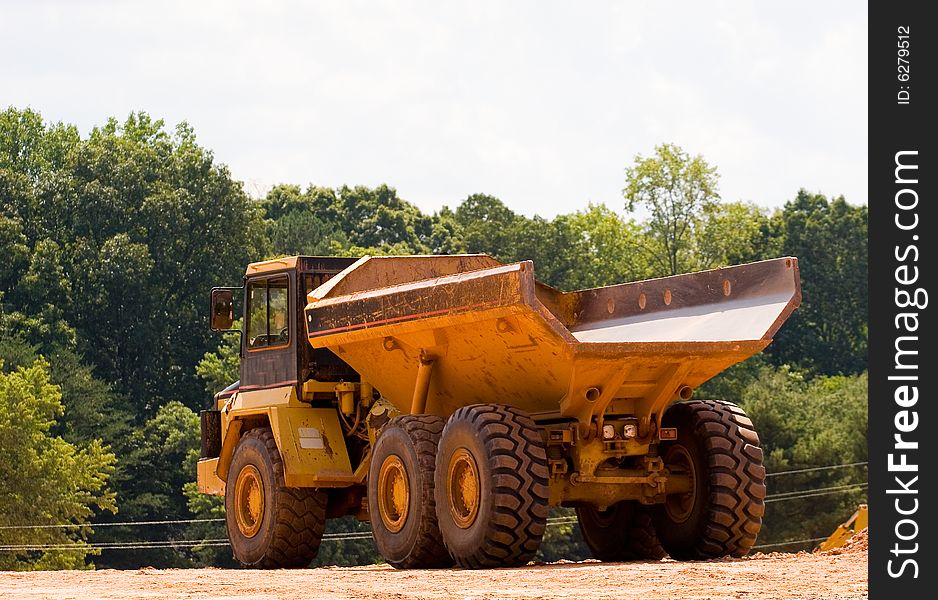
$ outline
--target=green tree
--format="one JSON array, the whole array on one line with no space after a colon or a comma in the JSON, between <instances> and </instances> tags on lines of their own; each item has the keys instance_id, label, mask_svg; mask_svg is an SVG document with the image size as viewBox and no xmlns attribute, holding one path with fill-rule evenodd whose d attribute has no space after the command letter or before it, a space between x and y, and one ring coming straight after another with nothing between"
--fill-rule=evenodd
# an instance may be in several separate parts
<instances>
[{"instance_id":1,"label":"green tree","mask_svg":"<svg viewBox=\"0 0 938 600\"><path fill-rule=\"evenodd\" d=\"M240 352L241 334L234 332L224 334L222 341L214 352L206 352L202 360L197 364L196 369L198 375L205 383L205 390L210 398L234 382L240 379ZM231 325L235 329L241 329L243 319L238 319Z\"/></svg>"},{"instance_id":2,"label":"green tree","mask_svg":"<svg viewBox=\"0 0 938 600\"><path fill-rule=\"evenodd\" d=\"M555 222L565 223L571 233L572 245L565 248L556 247L555 252L563 252L575 257L575 265L563 283L566 289L581 289L611 285L642 279L651 276L651 266L642 251L641 226L633 220L626 220L604 205L590 204L587 209L556 217Z\"/></svg>"},{"instance_id":3,"label":"green tree","mask_svg":"<svg viewBox=\"0 0 938 600\"><path fill-rule=\"evenodd\" d=\"M472 253L487 253L500 260L508 260L513 256L519 222L523 223L524 219L513 212L500 199L484 194L472 194L459 204L453 216L461 231L461 235L467 252Z\"/></svg>"},{"instance_id":4,"label":"green tree","mask_svg":"<svg viewBox=\"0 0 938 600\"><path fill-rule=\"evenodd\" d=\"M742 390L741 404L753 420L765 454L766 470L771 473L804 468L851 464L868 460L867 443L867 375L823 377L806 380L802 373L786 368L763 367L756 378ZM866 491L858 488L845 488L834 493L769 502L759 543L769 543L808 538L826 537L866 499ZM867 482L867 470L861 466L773 476L768 479L769 494L806 492Z\"/></svg>"},{"instance_id":5,"label":"green tree","mask_svg":"<svg viewBox=\"0 0 938 600\"><path fill-rule=\"evenodd\" d=\"M866 206L851 206L841 196L829 202L822 194L812 194L802 190L774 217L783 239L782 250L784 254L798 257L802 287L802 304L779 332L769 350L775 364L793 364L824 374L856 374L866 369L868 352L868 305L867 284L868 262L868 210Z\"/></svg>"},{"instance_id":6,"label":"green tree","mask_svg":"<svg viewBox=\"0 0 938 600\"><path fill-rule=\"evenodd\" d=\"M113 447L120 459L119 468L113 477L118 489L117 500L124 521L137 521L183 519L189 517L189 502L184 490L185 484L195 479L193 456L197 456L200 448L200 427L198 415L178 401L170 401L160 408L153 417ZM187 540L187 524L164 524L145 527L110 527L99 532L95 539L99 542L134 542L144 540ZM165 566L185 567L193 565L193 556L188 549L165 548L148 550L145 554L127 552L106 554L103 558L111 568L133 568L142 560Z\"/></svg>"},{"instance_id":7,"label":"green tree","mask_svg":"<svg viewBox=\"0 0 938 600\"><path fill-rule=\"evenodd\" d=\"M639 206L648 211L649 217L646 225L648 238L647 251L657 271L664 275L674 275L687 271L693 264L691 254L694 225L703 212L711 207L719 200L717 169L708 164L702 156L691 156L675 144L663 144L655 147L655 154L650 157L636 155L633 166L626 169L626 185L623 191L628 211L635 211Z\"/></svg>"},{"instance_id":8,"label":"green tree","mask_svg":"<svg viewBox=\"0 0 938 600\"><path fill-rule=\"evenodd\" d=\"M20 367L9 373L0 372L0 445L4 458L0 463L0 526L77 524L86 526L77 528L0 529L0 544L24 547L20 550L0 553L0 569L39 569L84 568L86 557L95 552L84 543L91 531L88 521L99 510L116 510L113 493L108 488L108 481L114 470L115 458L98 439L82 445L71 444L52 432L63 413L60 388L51 383L46 360L40 359L28 367ZM57 545L74 544L76 548L66 551L29 549L29 546Z\"/></svg>"},{"instance_id":9,"label":"green tree","mask_svg":"<svg viewBox=\"0 0 938 600\"><path fill-rule=\"evenodd\" d=\"M780 256L782 252L779 233L763 209L751 203L731 202L711 204L703 210L694 227L693 270L703 270L761 260Z\"/></svg>"},{"instance_id":10,"label":"green tree","mask_svg":"<svg viewBox=\"0 0 938 600\"><path fill-rule=\"evenodd\" d=\"M120 125L114 118L82 140L71 127L44 124L36 112L9 109L0 116L0 190L12 196L2 207L4 237L28 248L32 258L26 269L7 271L12 282L4 295L4 311L27 336L28 341L43 344L61 341L68 325L76 331L77 349L93 362L96 374L115 385L118 392L135 398L142 416L150 414L168 398L179 397L192 407L204 403L193 367L215 341L204 325L205 290L222 280L238 280L246 262L267 253L259 208L249 200L224 167L216 164L211 153L198 145L192 129L183 123L170 133L161 121L142 113L133 114Z\"/></svg>"}]
</instances>

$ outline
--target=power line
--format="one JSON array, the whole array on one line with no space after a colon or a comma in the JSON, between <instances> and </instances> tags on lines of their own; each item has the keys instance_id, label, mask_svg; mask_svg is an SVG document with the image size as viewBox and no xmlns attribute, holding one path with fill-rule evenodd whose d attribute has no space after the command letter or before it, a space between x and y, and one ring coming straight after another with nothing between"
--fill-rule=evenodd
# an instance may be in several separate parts
<instances>
[{"instance_id":1,"label":"power line","mask_svg":"<svg viewBox=\"0 0 938 600\"><path fill-rule=\"evenodd\" d=\"M225 518L198 518L194 519L155 520L145 521L134 521L112 522L77 524L72 523L64 524L20 525L0 526L0 530L46 529L59 529L92 527L90 528L103 527L110 527L127 526L125 527L157 525L224 522ZM558 519L565 519L574 517L558 517ZM549 523L553 519L548 519Z\"/></svg>"},{"instance_id":2,"label":"power line","mask_svg":"<svg viewBox=\"0 0 938 600\"><path fill-rule=\"evenodd\" d=\"M150 520L146 521L119 521L79 524L72 523L33 525L14 525L0 526L0 530L43 529L59 529L93 527L128 527L158 525L185 524L219 522L223 522L225 518L196 518L191 519ZM845 468L868 465L868 461L857 462L790 470L767 473L766 478L775 476ZM571 519L574 517L559 517L559 519ZM553 521L548 518L548 522Z\"/></svg>"},{"instance_id":3,"label":"power line","mask_svg":"<svg viewBox=\"0 0 938 600\"><path fill-rule=\"evenodd\" d=\"M0 530L51 529L70 529L106 527L128 527L223 522L225 518L197 518L193 519L176 519L137 521L120 521L80 524L73 523L33 525L14 525L0 526ZM866 488L868 483L827 487L811 490L801 490L772 494L766 497L765 503L821 496ZM766 477L863 466L868 465L868 461L856 462L767 473ZM370 532L350 532L356 537L346 537L347 534L325 534L322 540L342 540L365 539L372 536ZM575 523L578 519L572 516L547 519L547 525ZM79 545L75 548L87 548L89 545ZM7 546L0 546L0 550L7 549ZM90 547L105 547L94 545Z\"/></svg>"},{"instance_id":4,"label":"power line","mask_svg":"<svg viewBox=\"0 0 938 600\"><path fill-rule=\"evenodd\" d=\"M103 547L95 545L90 545L79 547L65 545L61 546L51 545L40 545L14 548L0 547L0 552L47 551L79 551L86 552L97 549L100 550L127 550L150 549L169 549L199 547L216 546L228 546L230 542L177 542L172 545L158 544L141 544L119 547Z\"/></svg>"},{"instance_id":5,"label":"power line","mask_svg":"<svg viewBox=\"0 0 938 600\"><path fill-rule=\"evenodd\" d=\"M792 540L783 542L768 544L757 545L752 547L753 550L776 547L779 547L807 543L813 543L821 541L828 539L827 537L819 537L821 538L816 538L797 540Z\"/></svg>"},{"instance_id":6,"label":"power line","mask_svg":"<svg viewBox=\"0 0 938 600\"><path fill-rule=\"evenodd\" d=\"M796 495L788 495L780 497L773 495L769 496L765 499L765 503L807 498L834 494L864 489L868 487L868 483L862 483L846 486L839 486L821 491L809 491Z\"/></svg>"},{"instance_id":7,"label":"power line","mask_svg":"<svg viewBox=\"0 0 938 600\"><path fill-rule=\"evenodd\" d=\"M202 540L147 540L127 542L105 542L94 544L71 543L53 544L18 544L0 545L0 551L60 550L82 550L97 549L106 550L129 549L149 549L202 546L219 546L230 545L226 538ZM322 536L322 542L343 541L353 541L369 539L373 537L371 531L361 531L357 532L347 532L327 533ZM548 525L555 525L576 522L576 517L556 517L548 520Z\"/></svg>"},{"instance_id":8,"label":"power line","mask_svg":"<svg viewBox=\"0 0 938 600\"><path fill-rule=\"evenodd\" d=\"M776 476L811 472L837 469L868 465L868 461L863 461L861 462L849 463L816 467L813 467L774 472L766 474L766 478Z\"/></svg>"},{"instance_id":9,"label":"power line","mask_svg":"<svg viewBox=\"0 0 938 600\"><path fill-rule=\"evenodd\" d=\"M103 549L119 549L125 547L134 547L140 545L167 547L180 545L210 543L227 542L227 538L217 538L219 539L195 540L162 540L123 542L103 542L95 544L77 543L23 544L14 544L0 545L0 549L9 550L41 548L70 549L98 548Z\"/></svg>"},{"instance_id":10,"label":"power line","mask_svg":"<svg viewBox=\"0 0 938 600\"><path fill-rule=\"evenodd\" d=\"M865 485L865 483L856 483L854 484L847 484L822 488L799 490L775 493L766 497L769 498L778 498L787 496L798 495L804 493L810 493L845 489Z\"/></svg>"},{"instance_id":11,"label":"power line","mask_svg":"<svg viewBox=\"0 0 938 600\"><path fill-rule=\"evenodd\" d=\"M111 522L76 524L72 523L60 524L32 525L20 525L0 526L0 530L42 529L64 529L68 528L101 527L133 526L156 525L181 524L197 523L218 522L224 521L224 518L203 518L201 519L186 519L164 520L138 521Z\"/></svg>"}]
</instances>

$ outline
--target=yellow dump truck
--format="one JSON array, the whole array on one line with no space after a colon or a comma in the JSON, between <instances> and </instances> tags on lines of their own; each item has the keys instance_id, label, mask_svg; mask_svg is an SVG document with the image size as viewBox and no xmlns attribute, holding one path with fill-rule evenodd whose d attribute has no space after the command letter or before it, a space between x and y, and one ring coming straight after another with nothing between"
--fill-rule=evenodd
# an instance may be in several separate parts
<instances>
[{"instance_id":1,"label":"yellow dump truck","mask_svg":"<svg viewBox=\"0 0 938 600\"><path fill-rule=\"evenodd\" d=\"M477 568L524 565L537 553L551 506L575 507L584 539L597 559L609 561L658 558L699 559L745 554L757 538L764 509L765 476L758 436L743 409L720 400L690 400L696 386L763 349L801 300L797 259L789 257L691 274L565 293L537 281L531 261L503 264L486 255L347 257L289 257L248 265L242 287L211 290L211 326L216 331L230 330L235 318L235 295L243 296L240 381L215 396L212 408L201 413L203 455L197 466L200 491L225 496L227 531L236 559L250 567L302 567L316 557L326 519L350 515L370 521L378 551L396 568L462 567Z\"/></svg>"}]
</instances>

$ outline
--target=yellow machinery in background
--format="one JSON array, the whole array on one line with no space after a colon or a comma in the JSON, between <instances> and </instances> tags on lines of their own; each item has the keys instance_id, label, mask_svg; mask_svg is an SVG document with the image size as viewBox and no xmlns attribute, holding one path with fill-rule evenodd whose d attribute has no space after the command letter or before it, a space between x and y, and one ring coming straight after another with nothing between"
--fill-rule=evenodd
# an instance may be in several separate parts
<instances>
[{"instance_id":1,"label":"yellow machinery in background","mask_svg":"<svg viewBox=\"0 0 938 600\"><path fill-rule=\"evenodd\" d=\"M818 551L826 551L841 547L856 533L864 529L868 528L869 516L868 504L860 504L857 510L843 523L824 541L817 548Z\"/></svg>"}]
</instances>

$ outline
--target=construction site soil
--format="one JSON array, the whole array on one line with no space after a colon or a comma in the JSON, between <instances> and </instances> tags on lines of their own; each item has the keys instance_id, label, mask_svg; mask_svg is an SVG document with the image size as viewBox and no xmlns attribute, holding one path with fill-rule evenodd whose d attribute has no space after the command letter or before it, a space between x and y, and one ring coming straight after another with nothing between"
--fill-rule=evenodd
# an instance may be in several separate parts
<instances>
[{"instance_id":1,"label":"construction site soil","mask_svg":"<svg viewBox=\"0 0 938 600\"><path fill-rule=\"evenodd\" d=\"M575 563L531 564L524 568L483 570L419 570L397 571L385 565L322 568L303 570L259 571L210 569L59 571L35 572L0 572L0 598L34 599L43 598L92 598L109 599L154 598L214 599L359 598L396 599L580 598L787 599L867 598L867 544L865 532L859 533L842 548L824 553L780 553L758 554L746 558L693 562L660 561L612 564L589 561Z\"/></svg>"}]
</instances>

